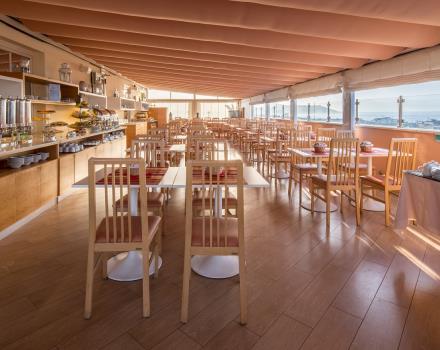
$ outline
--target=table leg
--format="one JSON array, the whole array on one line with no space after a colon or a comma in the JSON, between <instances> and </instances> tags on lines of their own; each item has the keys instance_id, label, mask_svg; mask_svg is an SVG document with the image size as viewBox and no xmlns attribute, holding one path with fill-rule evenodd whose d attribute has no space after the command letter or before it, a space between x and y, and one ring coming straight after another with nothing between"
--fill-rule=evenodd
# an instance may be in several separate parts
<instances>
[{"instance_id":1,"label":"table leg","mask_svg":"<svg viewBox=\"0 0 440 350\"><path fill-rule=\"evenodd\" d=\"M107 272L108 278L117 281L135 281L143 278L142 267L142 253L136 250L134 251L124 252L118 254L107 261ZM139 190L136 188L131 188L130 204L131 208L131 216L138 216L138 202ZM149 267L149 275L154 275L154 259ZM161 256L158 260L158 269L160 269L162 262Z\"/></svg>"},{"instance_id":2,"label":"table leg","mask_svg":"<svg viewBox=\"0 0 440 350\"><path fill-rule=\"evenodd\" d=\"M382 203L371 198L367 197L366 196L363 200L363 209L368 211L383 212L385 211L385 207L384 203ZM372 176L373 174L373 158L368 156L367 171L368 176ZM355 203L352 200L351 204L355 207ZM370 193L373 190L369 190Z\"/></svg>"},{"instance_id":3,"label":"table leg","mask_svg":"<svg viewBox=\"0 0 440 350\"><path fill-rule=\"evenodd\" d=\"M324 213L326 212L326 203L320 199L315 197L314 210L315 212ZM304 201L304 195L302 202L301 207L307 210L311 211L311 203L310 194L306 193L309 195L305 195L306 199ZM322 175L322 158L318 157L317 158L317 173L318 175ZM333 212L337 210L338 206L331 198L330 203L330 211Z\"/></svg>"}]
</instances>

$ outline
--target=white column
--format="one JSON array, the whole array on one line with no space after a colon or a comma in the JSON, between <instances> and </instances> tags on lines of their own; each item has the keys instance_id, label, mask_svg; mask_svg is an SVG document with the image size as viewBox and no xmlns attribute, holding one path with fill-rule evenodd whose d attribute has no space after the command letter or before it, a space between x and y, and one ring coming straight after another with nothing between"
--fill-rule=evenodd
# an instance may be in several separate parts
<instances>
[{"instance_id":1,"label":"white column","mask_svg":"<svg viewBox=\"0 0 440 350\"><path fill-rule=\"evenodd\" d=\"M265 103L265 115L266 119L269 119L270 113L270 107L269 103Z\"/></svg>"},{"instance_id":2,"label":"white column","mask_svg":"<svg viewBox=\"0 0 440 350\"><path fill-rule=\"evenodd\" d=\"M342 93L343 105L343 123L344 129L347 129L354 130L355 124L355 97L353 92L344 89Z\"/></svg>"},{"instance_id":3,"label":"white column","mask_svg":"<svg viewBox=\"0 0 440 350\"><path fill-rule=\"evenodd\" d=\"M298 120L297 111L297 103L296 99L290 99L290 118L296 125Z\"/></svg>"}]
</instances>

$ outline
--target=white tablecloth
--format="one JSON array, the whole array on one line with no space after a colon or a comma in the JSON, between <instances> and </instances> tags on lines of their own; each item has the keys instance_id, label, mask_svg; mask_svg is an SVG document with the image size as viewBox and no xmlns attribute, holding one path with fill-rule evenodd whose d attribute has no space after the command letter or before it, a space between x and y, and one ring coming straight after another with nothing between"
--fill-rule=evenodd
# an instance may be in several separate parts
<instances>
[{"instance_id":1,"label":"white tablecloth","mask_svg":"<svg viewBox=\"0 0 440 350\"><path fill-rule=\"evenodd\" d=\"M395 221L395 229L402 230L407 227L410 220L415 220L417 225L430 232L440 235L440 182L406 173L404 176L402 186L399 197L397 211Z\"/></svg>"}]
</instances>

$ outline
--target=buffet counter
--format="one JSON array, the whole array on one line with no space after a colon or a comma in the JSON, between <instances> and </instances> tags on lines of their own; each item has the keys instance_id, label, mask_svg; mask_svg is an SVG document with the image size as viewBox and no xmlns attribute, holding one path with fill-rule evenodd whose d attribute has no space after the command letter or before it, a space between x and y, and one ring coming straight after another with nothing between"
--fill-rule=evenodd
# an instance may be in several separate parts
<instances>
[{"instance_id":1,"label":"buffet counter","mask_svg":"<svg viewBox=\"0 0 440 350\"><path fill-rule=\"evenodd\" d=\"M88 159L92 157L125 157L125 132L126 128L122 126L114 129L89 134L66 139L66 138L51 142L45 142L41 139L34 138L30 144L2 147L0 154L0 192L3 200L7 205L0 206L0 240L56 203L71 192L72 184L88 175ZM9 157L23 157L28 158L37 154L45 154L44 160L40 158L15 169L8 162ZM65 146L81 143L83 147L79 148ZM60 153L63 149L65 153Z\"/></svg>"}]
</instances>

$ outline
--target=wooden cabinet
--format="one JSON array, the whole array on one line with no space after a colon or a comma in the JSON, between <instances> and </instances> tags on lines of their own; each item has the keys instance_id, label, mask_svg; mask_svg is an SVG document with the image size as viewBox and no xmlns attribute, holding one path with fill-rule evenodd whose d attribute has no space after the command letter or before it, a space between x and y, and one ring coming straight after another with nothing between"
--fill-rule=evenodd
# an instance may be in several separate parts
<instances>
[{"instance_id":1,"label":"wooden cabinet","mask_svg":"<svg viewBox=\"0 0 440 350\"><path fill-rule=\"evenodd\" d=\"M0 206L0 230L4 229L35 211L51 200L55 200L58 190L58 159L46 161L18 170L6 170L0 177L0 189L5 205Z\"/></svg>"},{"instance_id":2,"label":"wooden cabinet","mask_svg":"<svg viewBox=\"0 0 440 350\"><path fill-rule=\"evenodd\" d=\"M131 147L131 143L132 141L137 135L146 134L147 132L148 123L146 122L134 122L136 123L131 123L126 126L126 146L127 148Z\"/></svg>"},{"instance_id":3,"label":"wooden cabinet","mask_svg":"<svg viewBox=\"0 0 440 350\"><path fill-rule=\"evenodd\" d=\"M168 122L168 108L159 107L149 108L148 113L149 117L151 117L155 119L159 128L164 128Z\"/></svg>"},{"instance_id":4,"label":"wooden cabinet","mask_svg":"<svg viewBox=\"0 0 440 350\"><path fill-rule=\"evenodd\" d=\"M15 176L8 175L0 177L0 188L2 200L3 204L0 207L0 231L7 227L15 223L16 212L15 189Z\"/></svg>"},{"instance_id":5,"label":"wooden cabinet","mask_svg":"<svg viewBox=\"0 0 440 350\"><path fill-rule=\"evenodd\" d=\"M30 214L40 207L40 194L41 172L41 166L34 166L32 167L15 172L15 190L16 212L16 219L18 220Z\"/></svg>"},{"instance_id":6,"label":"wooden cabinet","mask_svg":"<svg viewBox=\"0 0 440 350\"><path fill-rule=\"evenodd\" d=\"M59 190L58 194L61 195L65 194L66 192L70 190L75 181L75 163L74 154L63 154L59 159Z\"/></svg>"},{"instance_id":7,"label":"wooden cabinet","mask_svg":"<svg viewBox=\"0 0 440 350\"><path fill-rule=\"evenodd\" d=\"M74 169L75 167L74 174L74 181L76 182L88 176L88 159L96 156L96 149L95 147L91 147L79 152L74 154Z\"/></svg>"},{"instance_id":8,"label":"wooden cabinet","mask_svg":"<svg viewBox=\"0 0 440 350\"><path fill-rule=\"evenodd\" d=\"M41 175L40 186L40 205L43 205L52 200L56 198L58 194L58 160L56 159L45 162L41 164L41 172L40 177Z\"/></svg>"}]
</instances>

